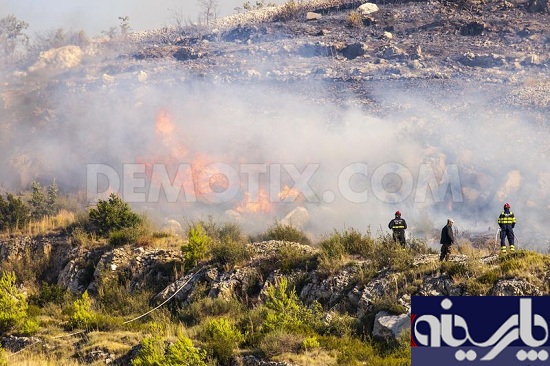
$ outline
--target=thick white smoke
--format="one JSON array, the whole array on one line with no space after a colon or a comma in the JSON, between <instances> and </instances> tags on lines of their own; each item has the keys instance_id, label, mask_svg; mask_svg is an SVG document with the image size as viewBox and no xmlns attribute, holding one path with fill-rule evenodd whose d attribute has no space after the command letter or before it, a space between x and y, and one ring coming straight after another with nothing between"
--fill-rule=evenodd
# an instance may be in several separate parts
<instances>
[{"instance_id":1,"label":"thick white smoke","mask_svg":"<svg viewBox=\"0 0 550 366\"><path fill-rule=\"evenodd\" d=\"M310 217L304 229L319 235L344 226L383 231L396 210L401 210L415 236L422 236L445 224L447 216L453 217L459 230L496 232L496 220L505 202L509 202L518 218L518 236L525 244L539 247L544 240L545 214L550 202L550 173L545 160L549 153L545 109L521 110L509 105L515 93L502 84L449 81L373 81L361 86L369 97L355 94L348 84L317 81L278 82L267 79L221 82L213 75L201 78L175 63L158 61L140 63L118 58L96 61L93 44L77 56L72 48L59 49L23 73L8 74L2 87L0 126L1 186L9 190L28 189L33 179L48 183L54 178L66 192L106 191L109 182L99 179L96 187L90 187L90 167L107 167L117 175L116 191L141 210L148 210L152 215L185 220L212 214L219 219L237 219L257 230L303 206ZM171 192L151 190L160 178L152 176L155 164L163 166L170 180L184 191L177 202L166 202ZM188 172L192 180L183 183L173 179L181 166L184 178ZM204 179L213 186L209 193L204 194ZM138 169L128 177L125 168ZM267 65L256 65L259 70L272 69ZM226 177L215 174L221 167Z\"/></svg>"}]
</instances>

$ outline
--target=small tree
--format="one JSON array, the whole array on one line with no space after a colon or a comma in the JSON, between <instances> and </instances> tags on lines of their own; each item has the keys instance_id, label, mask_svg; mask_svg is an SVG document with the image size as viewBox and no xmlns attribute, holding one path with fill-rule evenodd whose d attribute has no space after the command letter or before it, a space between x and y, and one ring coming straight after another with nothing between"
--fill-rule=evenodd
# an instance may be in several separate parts
<instances>
[{"instance_id":1,"label":"small tree","mask_svg":"<svg viewBox=\"0 0 550 366\"><path fill-rule=\"evenodd\" d=\"M4 272L0 278L0 336L14 329L19 325L23 325L27 317L27 311L28 307L27 300L24 294L18 291L16 284L16 277L14 272Z\"/></svg>"},{"instance_id":2,"label":"small tree","mask_svg":"<svg viewBox=\"0 0 550 366\"><path fill-rule=\"evenodd\" d=\"M203 18L206 25L209 26L212 21L216 19L219 12L219 0L197 0L202 12L201 14L201 18Z\"/></svg>"},{"instance_id":3,"label":"small tree","mask_svg":"<svg viewBox=\"0 0 550 366\"><path fill-rule=\"evenodd\" d=\"M46 198L44 194L42 186L39 182L33 181L31 188L32 194L31 192L31 196L30 203L32 208L32 212L31 216L35 219L39 219L46 216Z\"/></svg>"},{"instance_id":4,"label":"small tree","mask_svg":"<svg viewBox=\"0 0 550 366\"><path fill-rule=\"evenodd\" d=\"M0 230L11 229L17 229L22 227L28 223L30 219L30 210L20 198L17 198L11 194L7 194L7 201L0 195Z\"/></svg>"},{"instance_id":5,"label":"small tree","mask_svg":"<svg viewBox=\"0 0 550 366\"><path fill-rule=\"evenodd\" d=\"M92 308L92 304L89 296L86 290L80 299L77 299L73 304L72 313L70 317L70 324L72 328L89 328L95 324L97 318L95 313Z\"/></svg>"},{"instance_id":6,"label":"small tree","mask_svg":"<svg viewBox=\"0 0 550 366\"><path fill-rule=\"evenodd\" d=\"M166 357L166 365L177 366L207 366L205 361L206 357L206 351L200 350L193 346L192 341L188 338L182 335L180 335L175 343L169 346Z\"/></svg>"},{"instance_id":7,"label":"small tree","mask_svg":"<svg viewBox=\"0 0 550 366\"><path fill-rule=\"evenodd\" d=\"M166 365L165 348L164 341L159 335L155 335L150 337L144 338L141 342L141 347L136 357L132 362L132 366L161 366Z\"/></svg>"},{"instance_id":8,"label":"small tree","mask_svg":"<svg viewBox=\"0 0 550 366\"><path fill-rule=\"evenodd\" d=\"M59 211L59 205L58 201L59 195L59 189L55 180L54 178L51 185L47 188L46 203L46 207L47 215L51 216L56 215Z\"/></svg>"},{"instance_id":9,"label":"small tree","mask_svg":"<svg viewBox=\"0 0 550 366\"><path fill-rule=\"evenodd\" d=\"M212 353L213 356L223 365L228 365L236 349L240 343L244 341L244 337L240 331L234 325L224 318L221 318L212 320L206 324L204 337L208 347Z\"/></svg>"},{"instance_id":10,"label":"small tree","mask_svg":"<svg viewBox=\"0 0 550 366\"><path fill-rule=\"evenodd\" d=\"M107 201L105 200L99 200L97 207L90 210L89 215L90 222L93 227L94 232L102 236L108 236L111 232L126 229L136 228L137 226L141 225L143 221L141 217L132 211L128 204L121 199L116 194L112 193Z\"/></svg>"},{"instance_id":11,"label":"small tree","mask_svg":"<svg viewBox=\"0 0 550 366\"><path fill-rule=\"evenodd\" d=\"M189 229L188 236L188 244L182 246L182 251L184 256L186 269L189 269L193 267L201 260L205 258L208 252L210 244L212 239L207 235L201 224L197 224Z\"/></svg>"},{"instance_id":12,"label":"small tree","mask_svg":"<svg viewBox=\"0 0 550 366\"><path fill-rule=\"evenodd\" d=\"M30 204L32 209L32 213L31 215L33 219L40 219L46 216L51 216L56 215L59 211L59 205L58 203L59 189L54 179L52 185L46 188L46 194L43 188L39 182L33 181L31 188L31 195Z\"/></svg>"},{"instance_id":13,"label":"small tree","mask_svg":"<svg viewBox=\"0 0 550 366\"><path fill-rule=\"evenodd\" d=\"M117 18L121 21L120 26L120 31L122 35L125 35L131 31L131 28L129 22L130 19L129 16L122 16Z\"/></svg>"}]
</instances>

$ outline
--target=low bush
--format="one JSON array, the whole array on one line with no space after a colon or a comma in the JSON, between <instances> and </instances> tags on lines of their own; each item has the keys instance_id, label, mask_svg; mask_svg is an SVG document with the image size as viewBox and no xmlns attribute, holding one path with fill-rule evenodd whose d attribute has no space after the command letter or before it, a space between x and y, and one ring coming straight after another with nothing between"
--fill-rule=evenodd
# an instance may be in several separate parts
<instances>
[{"instance_id":1,"label":"low bush","mask_svg":"<svg viewBox=\"0 0 550 366\"><path fill-rule=\"evenodd\" d=\"M246 244L242 242L233 240L231 237L224 237L223 240L215 242L212 246L211 252L214 261L219 264L226 267L231 268L246 261L251 257L252 253Z\"/></svg>"},{"instance_id":2,"label":"low bush","mask_svg":"<svg viewBox=\"0 0 550 366\"><path fill-rule=\"evenodd\" d=\"M346 21L349 26L358 28L363 26L363 20L362 16L359 12L354 10L349 13L347 18Z\"/></svg>"},{"instance_id":3,"label":"low bush","mask_svg":"<svg viewBox=\"0 0 550 366\"><path fill-rule=\"evenodd\" d=\"M90 329L97 326L97 314L93 311L92 306L92 302L86 290L82 295L81 298L74 301L70 314L69 326L73 329L76 328L86 329Z\"/></svg>"},{"instance_id":4,"label":"low bush","mask_svg":"<svg viewBox=\"0 0 550 366\"><path fill-rule=\"evenodd\" d=\"M227 318L220 318L209 321L204 327L203 338L205 342L206 348L213 357L216 358L221 365L229 365L240 343L244 341L244 337L240 331Z\"/></svg>"},{"instance_id":5,"label":"low bush","mask_svg":"<svg viewBox=\"0 0 550 366\"><path fill-rule=\"evenodd\" d=\"M135 228L139 226L143 223L143 219L137 214L132 211L129 205L116 195L112 193L107 200L99 200L95 208L90 209L89 214L89 221L93 231L101 236L108 237L111 232L118 231L125 229Z\"/></svg>"},{"instance_id":6,"label":"low bush","mask_svg":"<svg viewBox=\"0 0 550 366\"><path fill-rule=\"evenodd\" d=\"M26 295L19 291L16 286L16 276L14 272L3 272L0 278L0 335L13 331L17 333L24 327L24 333L29 334L29 328L34 326L31 324L27 324L28 318L27 309L28 311L28 305Z\"/></svg>"},{"instance_id":7,"label":"low bush","mask_svg":"<svg viewBox=\"0 0 550 366\"><path fill-rule=\"evenodd\" d=\"M196 266L198 262L206 258L210 250L210 246L212 239L205 231L201 224L196 224L190 228L188 232L188 243L181 248L184 256L184 263L187 270Z\"/></svg>"},{"instance_id":8,"label":"low bush","mask_svg":"<svg viewBox=\"0 0 550 366\"><path fill-rule=\"evenodd\" d=\"M269 227L265 233L260 236L260 239L265 241L270 240L286 241L290 242L294 242L307 245L311 245L311 242L304 232L298 229L291 225L287 225L276 223Z\"/></svg>"},{"instance_id":9,"label":"low bush","mask_svg":"<svg viewBox=\"0 0 550 366\"><path fill-rule=\"evenodd\" d=\"M300 351L305 340L303 335L293 333L283 329L276 329L264 336L259 345L259 349L265 357L269 358L286 353L297 353Z\"/></svg>"}]
</instances>

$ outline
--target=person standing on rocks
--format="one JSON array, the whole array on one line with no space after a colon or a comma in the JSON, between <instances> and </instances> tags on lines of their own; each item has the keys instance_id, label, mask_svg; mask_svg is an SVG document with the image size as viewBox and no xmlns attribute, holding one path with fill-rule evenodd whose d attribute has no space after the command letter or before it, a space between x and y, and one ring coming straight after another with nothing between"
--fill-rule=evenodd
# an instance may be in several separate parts
<instances>
[{"instance_id":1,"label":"person standing on rocks","mask_svg":"<svg viewBox=\"0 0 550 366\"><path fill-rule=\"evenodd\" d=\"M395 211L395 218L390 221L388 225L389 229L393 230L393 238L395 242L399 242L402 247L406 247L405 229L407 229L407 225L405 220L401 216L400 211Z\"/></svg>"},{"instance_id":2,"label":"person standing on rocks","mask_svg":"<svg viewBox=\"0 0 550 366\"><path fill-rule=\"evenodd\" d=\"M509 203L505 203L503 210L498 219L498 224L500 228L501 254L506 254L507 250L505 242L507 237L509 245L510 252L515 252L515 248L514 244L515 240L514 229L516 223L516 219L514 213L510 211L510 207Z\"/></svg>"},{"instance_id":3,"label":"person standing on rocks","mask_svg":"<svg viewBox=\"0 0 550 366\"><path fill-rule=\"evenodd\" d=\"M442 244L440 257L440 261L446 260L445 261L449 260L451 252L451 248L455 241L454 236L453 229L452 227L454 223L453 219L449 218L446 225L442 228L441 235L440 244Z\"/></svg>"}]
</instances>

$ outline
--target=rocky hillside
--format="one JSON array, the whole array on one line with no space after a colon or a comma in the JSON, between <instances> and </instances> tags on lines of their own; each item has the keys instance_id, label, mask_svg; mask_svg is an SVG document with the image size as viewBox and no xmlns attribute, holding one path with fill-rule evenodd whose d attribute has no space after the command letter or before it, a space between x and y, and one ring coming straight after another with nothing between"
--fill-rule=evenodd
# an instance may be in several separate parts
<instances>
[{"instance_id":1,"label":"rocky hillside","mask_svg":"<svg viewBox=\"0 0 550 366\"><path fill-rule=\"evenodd\" d=\"M32 337L4 336L2 342L10 360L34 360L32 355L51 352L76 364L129 364L144 347L140 342L157 320L186 326L186 333L209 350L210 345L200 329L211 317L229 317L253 333L259 331L247 327L257 323L261 311L269 311L274 296L273 289L284 286L288 292L303 309L315 309L311 316L318 333L305 333L316 339L314 351L301 351L298 343L304 340L304 329L287 328L288 333L269 336L255 346L251 340L239 344L242 352L231 357L231 364L256 365L306 365L318 356L328 364L340 364L342 349L330 344L332 336L354 337L361 335L392 348L408 332L411 296L540 296L549 294L548 281L550 257L525 250L503 257L474 249L467 240L461 240L449 262L440 263L437 255L418 242L411 242L411 248L405 250L382 238L358 237L351 232L341 234L345 249L341 254L334 254L338 247L333 237L320 243L320 247L275 240L243 244L248 254L239 258L230 255L235 249L216 254L186 271L178 236L165 236L161 250L150 242L146 248L137 244L115 247L97 242L91 247L76 245L74 238L63 234L34 237L16 237L0 240L0 259L4 270L15 270L19 277L26 278L26 290L32 292L36 311L40 312L40 330ZM71 307L59 301L63 310L54 321L52 311L57 313L53 292L44 293L47 288L67 290L66 299L78 299L85 291L93 298L98 312L108 311L108 325L100 321L86 330L66 328ZM375 356L365 356L358 353L350 359L377 361ZM32 278L44 281L38 290L32 282ZM280 321L284 322L284 313L274 313ZM276 346L270 342L290 342L285 346ZM282 308L278 311L293 312L292 308ZM264 359L280 360L271 363Z\"/></svg>"},{"instance_id":2,"label":"rocky hillside","mask_svg":"<svg viewBox=\"0 0 550 366\"><path fill-rule=\"evenodd\" d=\"M245 191L246 181L232 201L214 204L196 191L197 205L178 204L160 208L145 198L144 210L156 210L161 219L179 217L182 205L190 217L213 213L250 223L252 217L264 226L274 217L282 218L298 206L308 209L310 230L321 234L327 222L345 222L356 227L366 222L384 226L388 212L393 212L395 202L408 209L420 236L426 220L439 227L440 215L460 217L465 230L495 230L495 217L507 201L523 220L517 235L541 248L545 246L543 211L550 205L549 173L546 165L549 103L549 54L548 13L545 1L385 1L370 5L359 1L340 0L293 3L261 9L221 19L209 27L168 28L102 39L80 40L28 56L2 74L1 97L2 185L11 190L27 189L33 180L57 181L63 190L85 194L88 164L106 164L122 175L122 164L144 163L147 175L154 164L162 163L175 176L175 163L191 163L196 171L208 163L249 164L294 164L299 174L309 164L320 165L310 181L311 191L305 201L274 207L260 203L253 213ZM357 162L368 165L369 173L395 163L411 172L413 183L412 194L395 178L379 182L356 180L351 191L369 191L368 208L361 215L345 214L357 210L338 182L338 175ZM435 179L440 184L451 184L451 194L425 192ZM501 146L513 146L514 153L502 159ZM292 186L292 176L282 176L281 189ZM260 182L260 197L269 189Z\"/></svg>"}]
</instances>

